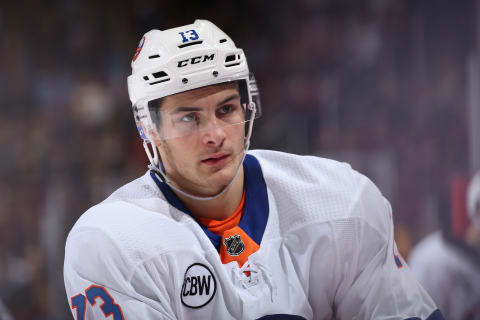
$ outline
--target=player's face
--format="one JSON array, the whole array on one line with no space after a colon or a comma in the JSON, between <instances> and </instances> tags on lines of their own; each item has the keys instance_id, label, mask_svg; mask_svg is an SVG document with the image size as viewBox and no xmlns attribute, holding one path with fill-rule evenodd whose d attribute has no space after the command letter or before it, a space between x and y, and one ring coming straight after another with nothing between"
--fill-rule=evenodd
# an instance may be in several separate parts
<instances>
[{"instance_id":1,"label":"player's face","mask_svg":"<svg viewBox=\"0 0 480 320\"><path fill-rule=\"evenodd\" d=\"M235 173L243 158L245 126L243 109L240 103L240 97L237 85L233 83L205 87L173 95L165 98L161 104L162 115L169 115L162 118L158 133L162 137L174 137L156 141L164 167L169 178L176 186L189 193L199 196L210 196L218 193L234 178Z\"/></svg>"}]
</instances>

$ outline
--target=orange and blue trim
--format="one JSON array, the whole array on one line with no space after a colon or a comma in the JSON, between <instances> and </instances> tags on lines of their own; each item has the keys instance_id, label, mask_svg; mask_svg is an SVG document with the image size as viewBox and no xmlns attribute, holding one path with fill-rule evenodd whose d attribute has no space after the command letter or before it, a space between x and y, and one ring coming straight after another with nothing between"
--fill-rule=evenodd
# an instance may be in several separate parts
<instances>
[{"instance_id":1,"label":"orange and blue trim","mask_svg":"<svg viewBox=\"0 0 480 320\"><path fill-rule=\"evenodd\" d=\"M269 210L267 189L262 170L259 162L254 156L247 154L243 162L244 172L245 196L245 202L243 214L238 226L255 242L260 245L262 239L264 234L268 219L269 214ZM222 237L214 233L198 221L167 184L163 183L155 172L151 169L150 175L169 203L177 209L191 216L199 224L206 235L217 250L221 250Z\"/></svg>"}]
</instances>

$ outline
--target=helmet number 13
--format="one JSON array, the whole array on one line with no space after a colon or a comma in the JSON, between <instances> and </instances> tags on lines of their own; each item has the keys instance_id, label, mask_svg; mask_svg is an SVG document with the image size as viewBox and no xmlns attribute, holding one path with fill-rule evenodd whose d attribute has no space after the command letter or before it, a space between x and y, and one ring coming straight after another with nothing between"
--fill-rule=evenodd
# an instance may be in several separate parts
<instances>
[{"instance_id":1,"label":"helmet number 13","mask_svg":"<svg viewBox=\"0 0 480 320\"><path fill-rule=\"evenodd\" d=\"M182 38L182 43L185 43L190 41L191 40L197 40L200 38L195 30L189 30L184 32L179 32Z\"/></svg>"}]
</instances>

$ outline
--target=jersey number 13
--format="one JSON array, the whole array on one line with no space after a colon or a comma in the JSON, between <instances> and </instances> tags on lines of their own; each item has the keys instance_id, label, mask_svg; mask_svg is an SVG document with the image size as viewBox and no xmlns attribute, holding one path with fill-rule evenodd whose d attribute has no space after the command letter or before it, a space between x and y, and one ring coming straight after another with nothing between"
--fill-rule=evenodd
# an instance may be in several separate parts
<instances>
[{"instance_id":1,"label":"jersey number 13","mask_svg":"<svg viewBox=\"0 0 480 320\"><path fill-rule=\"evenodd\" d=\"M115 304L115 302L108 292L103 286L93 285L85 290L85 295L79 294L71 298L72 309L76 309L77 320L85 320L86 300L88 300L92 307L95 307L98 298L104 302L99 306L106 318L113 314L113 320L124 320L123 314L121 309L119 305Z\"/></svg>"}]
</instances>

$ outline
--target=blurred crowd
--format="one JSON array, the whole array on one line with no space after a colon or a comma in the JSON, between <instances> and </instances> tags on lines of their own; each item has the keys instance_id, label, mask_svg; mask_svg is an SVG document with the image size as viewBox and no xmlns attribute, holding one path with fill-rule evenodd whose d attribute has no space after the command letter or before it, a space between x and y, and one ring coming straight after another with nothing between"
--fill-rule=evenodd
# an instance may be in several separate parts
<instances>
[{"instance_id":1,"label":"blurred crowd","mask_svg":"<svg viewBox=\"0 0 480 320\"><path fill-rule=\"evenodd\" d=\"M438 205L448 196L451 174L466 174L468 167L466 88L467 60L474 48L474 1L380 0L349 1L345 0L255 1L127 1L35 1L19 0L0 4L0 27L2 70L0 76L0 295L16 319L64 319L70 317L63 285L62 267L65 238L74 221L89 207L105 198L116 188L144 173L147 162L132 117L126 84L131 59L142 34L153 28L164 29L193 22L195 18L209 19L226 31L246 53L250 67L255 72L261 92L263 115L255 125L252 142L254 148L266 148L302 154L315 154L346 160L376 181L392 204L397 228L406 232L405 241L416 242L432 228L424 216L449 209Z\"/></svg>"}]
</instances>

